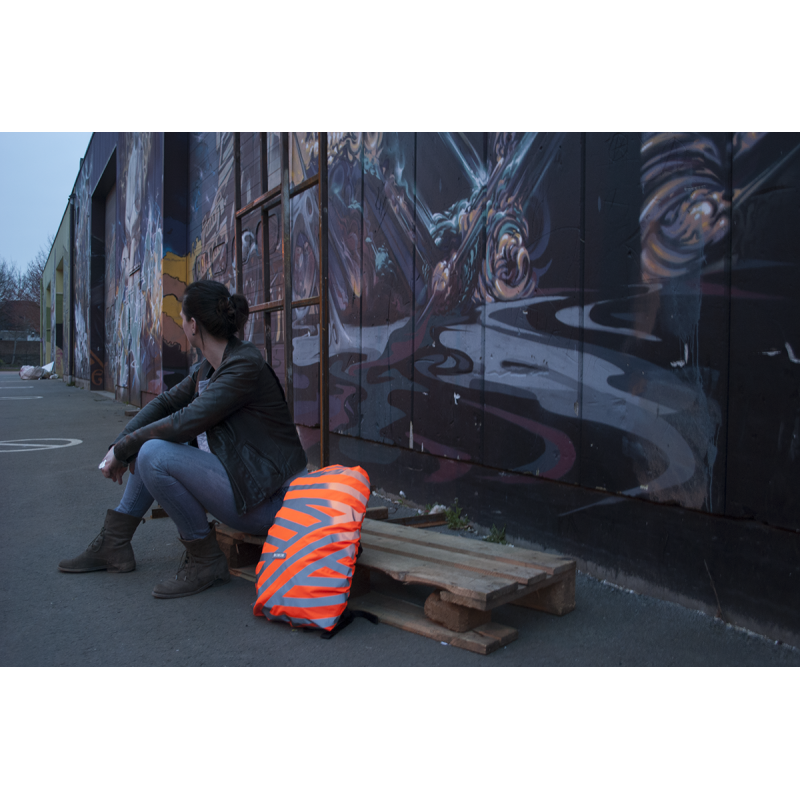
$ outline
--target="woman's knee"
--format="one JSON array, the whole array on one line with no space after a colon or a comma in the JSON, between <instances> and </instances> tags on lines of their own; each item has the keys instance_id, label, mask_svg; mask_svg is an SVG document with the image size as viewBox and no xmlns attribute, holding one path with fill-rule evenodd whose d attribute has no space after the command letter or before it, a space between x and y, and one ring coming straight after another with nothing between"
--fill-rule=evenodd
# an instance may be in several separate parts
<instances>
[{"instance_id":1,"label":"woman's knee","mask_svg":"<svg viewBox=\"0 0 800 800\"><path fill-rule=\"evenodd\" d=\"M136 469L144 469L146 472L152 468L157 467L167 449L166 445L171 445L171 443L156 439L152 439L145 442L140 449L137 455L136 462Z\"/></svg>"}]
</instances>

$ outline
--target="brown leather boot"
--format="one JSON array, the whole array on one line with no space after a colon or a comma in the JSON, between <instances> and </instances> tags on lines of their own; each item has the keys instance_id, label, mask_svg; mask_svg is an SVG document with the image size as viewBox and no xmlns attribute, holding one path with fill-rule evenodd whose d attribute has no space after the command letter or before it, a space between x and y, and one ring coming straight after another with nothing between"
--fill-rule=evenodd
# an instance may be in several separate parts
<instances>
[{"instance_id":1,"label":"brown leather boot","mask_svg":"<svg viewBox=\"0 0 800 800\"><path fill-rule=\"evenodd\" d=\"M109 509L100 533L82 554L75 558L62 560L57 567L61 572L74 573L105 570L111 573L120 573L133 571L136 566L133 550L130 542L141 518L125 514Z\"/></svg>"},{"instance_id":2,"label":"brown leather boot","mask_svg":"<svg viewBox=\"0 0 800 800\"><path fill-rule=\"evenodd\" d=\"M214 526L210 525L209 534L202 539L189 540L179 539L186 549L182 557L178 571L174 578L163 581L154 587L153 596L160 599L166 599L184 597L201 592L217 583L228 583L231 578L226 559L218 545Z\"/></svg>"}]
</instances>

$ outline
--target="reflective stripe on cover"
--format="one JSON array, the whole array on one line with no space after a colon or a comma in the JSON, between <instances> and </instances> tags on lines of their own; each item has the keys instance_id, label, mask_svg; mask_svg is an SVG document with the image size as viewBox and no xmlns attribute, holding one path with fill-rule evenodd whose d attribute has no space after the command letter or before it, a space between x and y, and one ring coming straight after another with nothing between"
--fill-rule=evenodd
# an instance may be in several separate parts
<instances>
[{"instance_id":1,"label":"reflective stripe on cover","mask_svg":"<svg viewBox=\"0 0 800 800\"><path fill-rule=\"evenodd\" d=\"M362 468L333 465L292 481L266 540L256 571L256 600L254 614L300 626L331 630L345 610L355 566L361 527L370 495L369 477Z\"/></svg>"}]
</instances>

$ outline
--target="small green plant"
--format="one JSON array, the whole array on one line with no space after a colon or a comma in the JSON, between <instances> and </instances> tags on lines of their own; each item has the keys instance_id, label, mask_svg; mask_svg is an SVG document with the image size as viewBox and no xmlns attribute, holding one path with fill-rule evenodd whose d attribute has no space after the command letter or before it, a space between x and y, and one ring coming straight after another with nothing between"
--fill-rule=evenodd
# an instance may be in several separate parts
<instances>
[{"instance_id":1,"label":"small green plant","mask_svg":"<svg viewBox=\"0 0 800 800\"><path fill-rule=\"evenodd\" d=\"M509 543L506 541L505 526L500 529L493 523L489 535L485 537L485 541L505 545Z\"/></svg>"},{"instance_id":2,"label":"small green plant","mask_svg":"<svg viewBox=\"0 0 800 800\"><path fill-rule=\"evenodd\" d=\"M458 530L467 529L469 526L469 520L465 514L463 514L463 510L459 505L458 498L454 498L454 503L453 507L448 507L445 512L446 521L449 529Z\"/></svg>"}]
</instances>

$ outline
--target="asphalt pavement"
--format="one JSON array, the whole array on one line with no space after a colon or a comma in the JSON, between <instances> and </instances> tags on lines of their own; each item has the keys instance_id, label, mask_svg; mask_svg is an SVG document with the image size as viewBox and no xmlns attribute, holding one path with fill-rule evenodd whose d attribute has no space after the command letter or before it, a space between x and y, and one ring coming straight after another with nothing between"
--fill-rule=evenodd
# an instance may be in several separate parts
<instances>
[{"instance_id":1,"label":"asphalt pavement","mask_svg":"<svg viewBox=\"0 0 800 800\"><path fill-rule=\"evenodd\" d=\"M22 381L16 372L0 373L0 666L725 666L800 666L800 651L675 604L626 591L578 573L575 611L560 618L514 606L497 608L492 618L519 630L518 640L488 656L481 656L382 624L375 626L359 619L331 640L253 616L254 584L239 578L192 597L161 601L150 596L154 585L174 571L183 550L170 519L147 520L133 538L138 569L122 576L107 573L67 574L57 571L57 562L80 553L99 532L107 508L115 507L123 489L102 476L97 467L116 435L126 425L125 407L109 394L85 391L58 380ZM409 504L393 503L377 488L370 505L390 505L392 515L407 515ZM390 587L424 603L425 589Z\"/></svg>"}]
</instances>

